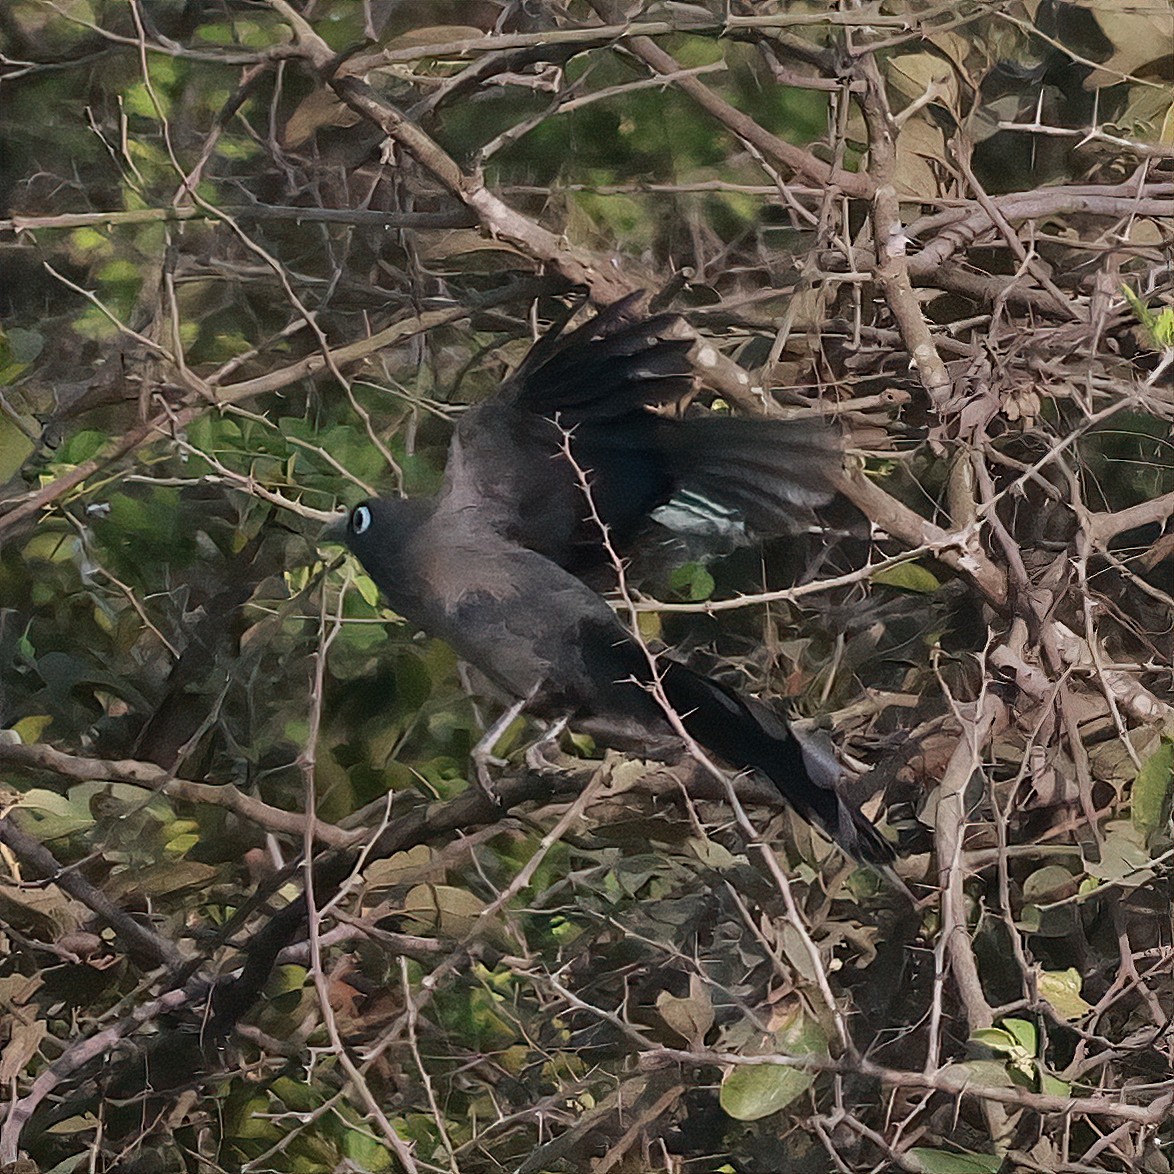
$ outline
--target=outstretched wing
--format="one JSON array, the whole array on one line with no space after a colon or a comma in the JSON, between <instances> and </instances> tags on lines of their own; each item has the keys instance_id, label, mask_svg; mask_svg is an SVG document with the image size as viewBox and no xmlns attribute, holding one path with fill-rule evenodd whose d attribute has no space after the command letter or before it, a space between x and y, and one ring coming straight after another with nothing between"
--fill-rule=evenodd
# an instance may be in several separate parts
<instances>
[{"instance_id":1,"label":"outstretched wing","mask_svg":"<svg viewBox=\"0 0 1174 1174\"><path fill-rule=\"evenodd\" d=\"M496 396L464 415L458 427L446 471L445 496L491 509L500 532L579 574L604 561L600 521L620 549L630 548L652 521L722 550L762 537L795 532L811 525L814 509L832 498L830 474L839 469L839 439L834 431L817 420L751 420L698 411L676 417L662 410L687 398L693 387L691 345L678 316L668 314L636 319L639 294L613 304L571 333L555 327L533 348ZM598 521L589 518L581 481L586 477Z\"/></svg>"}]
</instances>

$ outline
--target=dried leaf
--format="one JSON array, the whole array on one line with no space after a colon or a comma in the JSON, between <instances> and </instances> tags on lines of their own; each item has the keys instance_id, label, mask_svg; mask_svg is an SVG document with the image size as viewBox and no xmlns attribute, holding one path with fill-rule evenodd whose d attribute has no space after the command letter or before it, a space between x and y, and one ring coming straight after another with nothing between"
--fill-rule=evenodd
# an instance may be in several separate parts
<instances>
[{"instance_id":1,"label":"dried leaf","mask_svg":"<svg viewBox=\"0 0 1174 1174\"><path fill-rule=\"evenodd\" d=\"M32 1059L36 1056L41 1041L47 1033L47 1026L43 1019L36 1018L26 1022L16 1019L11 1022L10 1037L0 1056L0 1080L7 1085L18 1077Z\"/></svg>"},{"instance_id":2,"label":"dried leaf","mask_svg":"<svg viewBox=\"0 0 1174 1174\"><path fill-rule=\"evenodd\" d=\"M664 1022L693 1048L701 1047L705 1037L714 1022L714 1012L707 985L695 974L690 976L690 995L681 999L664 990L657 997L656 1006Z\"/></svg>"}]
</instances>

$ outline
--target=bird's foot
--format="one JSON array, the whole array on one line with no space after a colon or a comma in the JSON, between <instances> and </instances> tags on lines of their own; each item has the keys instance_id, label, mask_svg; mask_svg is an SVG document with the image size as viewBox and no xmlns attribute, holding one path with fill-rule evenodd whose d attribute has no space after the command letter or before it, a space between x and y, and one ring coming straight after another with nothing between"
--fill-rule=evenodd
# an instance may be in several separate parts
<instances>
[{"instance_id":1,"label":"bird's foot","mask_svg":"<svg viewBox=\"0 0 1174 1174\"><path fill-rule=\"evenodd\" d=\"M527 698L519 699L505 712L498 718L473 749L470 756L474 766L474 775L479 787L494 806L500 808L502 804L495 787L489 769L491 765L500 768L509 764L507 760L494 756L493 751L497 744L534 696L534 691Z\"/></svg>"},{"instance_id":2,"label":"bird's foot","mask_svg":"<svg viewBox=\"0 0 1174 1174\"><path fill-rule=\"evenodd\" d=\"M567 726L567 718L563 717L554 722L545 732L542 737L528 748L525 755L525 761L528 768L538 774L543 774L551 770L553 765L545 753L551 745L557 746L558 741Z\"/></svg>"},{"instance_id":3,"label":"bird's foot","mask_svg":"<svg viewBox=\"0 0 1174 1174\"><path fill-rule=\"evenodd\" d=\"M501 807L501 801L496 789L490 768L495 767L499 769L508 765L508 760L493 755L487 752L473 754L474 777L478 787L494 807Z\"/></svg>"}]
</instances>

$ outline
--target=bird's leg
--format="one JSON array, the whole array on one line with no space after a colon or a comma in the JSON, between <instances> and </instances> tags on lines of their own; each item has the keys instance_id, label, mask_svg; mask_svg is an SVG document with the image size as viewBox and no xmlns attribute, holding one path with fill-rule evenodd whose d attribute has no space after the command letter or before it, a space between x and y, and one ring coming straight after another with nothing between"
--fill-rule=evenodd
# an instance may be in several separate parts
<instances>
[{"instance_id":1,"label":"bird's leg","mask_svg":"<svg viewBox=\"0 0 1174 1174\"><path fill-rule=\"evenodd\" d=\"M471 675L469 663L463 660L457 660L457 673L458 679L464 692L469 699L478 725L484 725L482 709L477 700L478 690L475 686Z\"/></svg>"},{"instance_id":2,"label":"bird's leg","mask_svg":"<svg viewBox=\"0 0 1174 1174\"><path fill-rule=\"evenodd\" d=\"M525 708L532 698L532 694L513 703L486 732L474 747L470 756L475 769L475 777L479 786L489 800L496 806L498 801L489 769L490 766L506 766L506 760L493 756L493 750L500 739Z\"/></svg>"},{"instance_id":3,"label":"bird's leg","mask_svg":"<svg viewBox=\"0 0 1174 1174\"><path fill-rule=\"evenodd\" d=\"M551 768L551 764L545 755L546 748L556 743L568 725L568 717L564 715L551 724L539 739L528 748L525 758L527 766L532 770L540 773Z\"/></svg>"}]
</instances>

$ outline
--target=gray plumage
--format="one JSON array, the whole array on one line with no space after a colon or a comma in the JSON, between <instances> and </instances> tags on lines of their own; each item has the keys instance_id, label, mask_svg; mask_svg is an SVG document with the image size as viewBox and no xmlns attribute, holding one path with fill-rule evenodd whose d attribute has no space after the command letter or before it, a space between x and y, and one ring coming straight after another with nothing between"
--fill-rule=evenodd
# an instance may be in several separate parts
<instances>
[{"instance_id":1,"label":"gray plumage","mask_svg":"<svg viewBox=\"0 0 1174 1174\"><path fill-rule=\"evenodd\" d=\"M713 415L681 420L653 416L648 407L678 399L689 391L688 342L677 337L676 320L666 316L633 323L623 302L569 336L541 340L499 395L464 415L452 440L441 492L430 500L372 500L356 506L330 533L353 550L396 612L448 644L506 694L540 717L568 719L603 743L662 759L681 752L680 740L649 688L654 676L645 653L607 603L580 578L604 559L602 533L590 514L579 475L562 453L567 428L576 462L588 475L593 507L621 546L645 531L654 512L671 517L677 495L704 531L706 514L754 533L781 533L831 494L819 466L836 460L831 433L816 422L754 422ZM765 773L794 808L854 856L887 872L894 850L863 816L840 797L826 771L809 772L802 749L779 717L677 661L660 657L656 671L669 703L693 738L731 766Z\"/></svg>"}]
</instances>

